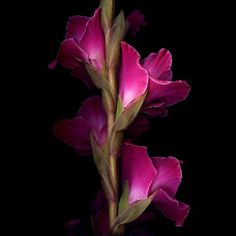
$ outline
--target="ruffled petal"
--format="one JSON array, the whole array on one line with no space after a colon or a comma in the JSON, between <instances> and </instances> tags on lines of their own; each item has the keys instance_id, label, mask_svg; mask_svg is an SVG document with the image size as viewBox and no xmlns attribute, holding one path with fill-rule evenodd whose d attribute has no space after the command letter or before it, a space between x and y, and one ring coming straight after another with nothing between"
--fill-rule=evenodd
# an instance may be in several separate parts
<instances>
[{"instance_id":1,"label":"ruffled petal","mask_svg":"<svg viewBox=\"0 0 236 236\"><path fill-rule=\"evenodd\" d=\"M77 44L79 43L85 31L86 25L89 19L90 19L89 17L76 15L77 16L72 16L70 17L66 27L67 32L66 33L65 37L66 39L71 38L73 38Z\"/></svg>"},{"instance_id":2,"label":"ruffled petal","mask_svg":"<svg viewBox=\"0 0 236 236\"><path fill-rule=\"evenodd\" d=\"M154 180L150 189L150 193L154 192L160 188L172 196L174 196L176 193L181 182L182 174L180 163L181 162L174 157L155 157L151 159L155 168L156 168L157 174Z\"/></svg>"},{"instance_id":3,"label":"ruffled petal","mask_svg":"<svg viewBox=\"0 0 236 236\"><path fill-rule=\"evenodd\" d=\"M132 102L136 99L143 95L146 92L148 84L148 74L146 70L141 67L139 60L140 60L140 56L136 50L131 46L124 42L121 43L122 51L122 59L120 71L119 76L119 94L122 100L124 108L125 107L126 107Z\"/></svg>"},{"instance_id":4,"label":"ruffled petal","mask_svg":"<svg viewBox=\"0 0 236 236\"><path fill-rule=\"evenodd\" d=\"M81 117L76 117L76 118L69 120L65 119L60 121L55 124L53 128L53 132L55 136L63 141L77 150L79 154L84 155L90 155L91 153L91 148L89 140L90 126L88 122Z\"/></svg>"},{"instance_id":5,"label":"ruffled petal","mask_svg":"<svg viewBox=\"0 0 236 236\"><path fill-rule=\"evenodd\" d=\"M93 18L92 16L87 23L85 32L79 44L80 48L86 52L88 56L89 60L89 63L94 66L94 68L100 71L103 67L105 60L105 43L104 34L101 25L100 21L101 15L101 10L100 8L95 11Z\"/></svg>"},{"instance_id":6,"label":"ruffled petal","mask_svg":"<svg viewBox=\"0 0 236 236\"><path fill-rule=\"evenodd\" d=\"M147 70L150 76L155 79L160 80L160 76L167 71L170 71L172 63L172 58L171 54L168 50L163 48L157 53L151 53L148 57L144 59L143 63L143 67ZM172 76L171 76L164 78L167 80L171 80L172 78Z\"/></svg>"},{"instance_id":7,"label":"ruffled petal","mask_svg":"<svg viewBox=\"0 0 236 236\"><path fill-rule=\"evenodd\" d=\"M185 100L189 93L190 89L190 87L187 82L179 80L172 82L173 81L155 80L151 78L150 79L148 89L148 93L145 101L144 106L145 107L151 103L156 102L163 102L167 105L165 106L170 106L175 104L183 100Z\"/></svg>"},{"instance_id":8,"label":"ruffled petal","mask_svg":"<svg viewBox=\"0 0 236 236\"><path fill-rule=\"evenodd\" d=\"M121 156L122 168L122 182L127 181L129 188L129 203L131 204L139 200L145 199L148 197L149 189L156 175L156 171L149 156L148 156L146 147L138 146L127 143L123 145Z\"/></svg>"},{"instance_id":9,"label":"ruffled petal","mask_svg":"<svg viewBox=\"0 0 236 236\"><path fill-rule=\"evenodd\" d=\"M160 189L159 189L156 194L154 199L154 203L157 208L163 213L163 215L172 220L175 221L175 225L178 226L182 226L187 215L189 214L190 206L182 202L180 202L175 199L166 193L164 190Z\"/></svg>"}]
</instances>

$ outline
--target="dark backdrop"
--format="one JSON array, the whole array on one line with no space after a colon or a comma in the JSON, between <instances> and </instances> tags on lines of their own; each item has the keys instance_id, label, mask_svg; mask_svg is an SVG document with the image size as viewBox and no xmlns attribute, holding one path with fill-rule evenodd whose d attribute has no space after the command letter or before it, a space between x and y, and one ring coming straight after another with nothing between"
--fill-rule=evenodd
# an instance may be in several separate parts
<instances>
[{"instance_id":1,"label":"dark backdrop","mask_svg":"<svg viewBox=\"0 0 236 236\"><path fill-rule=\"evenodd\" d=\"M60 43L64 38L66 22L69 16L77 14L90 16L99 3L95 0L77 1L68 0L63 2L51 3L30 2L25 10L22 38L24 42L21 49L23 67L27 70L26 84L18 81L22 88L21 92L24 97L21 102L24 106L19 106L16 112L23 117L17 138L24 148L24 157L20 161L25 173L21 190L28 193L24 199L30 207L26 222L23 226L26 231L32 225L33 235L64 235L64 224L70 220L88 216L90 209L90 205L99 187L100 182L92 158L79 156L70 148L55 138L52 133L52 126L60 119L74 117L81 103L88 97L97 92L88 90L81 81L71 77L68 71L59 67L51 72L46 66L52 61L56 54ZM205 89L202 84L203 77L201 70L202 65L200 60L202 56L201 45L205 33L201 30L203 13L202 6L191 3L175 3L168 1L132 0L128 1L118 0L117 9L122 7L127 15L132 9L139 9L144 13L147 24L134 38L127 38L127 41L137 49L143 57L164 47L171 51L173 58L173 68L174 80L180 79L185 80L193 87L187 100L169 108L168 118L160 119L156 118L151 121L151 128L137 143L147 145L150 155L172 155L183 161L183 181L177 195L178 199L190 204L192 208L183 228L176 228L172 222L159 215L155 226L157 235L192 235L197 232L202 232L203 224L203 213L201 207L202 194L199 187L203 179L201 170L199 170L199 155L204 159L204 154L201 148L202 140L198 138L202 131L203 126L207 128L206 121L203 125L202 118Z\"/></svg>"}]
</instances>

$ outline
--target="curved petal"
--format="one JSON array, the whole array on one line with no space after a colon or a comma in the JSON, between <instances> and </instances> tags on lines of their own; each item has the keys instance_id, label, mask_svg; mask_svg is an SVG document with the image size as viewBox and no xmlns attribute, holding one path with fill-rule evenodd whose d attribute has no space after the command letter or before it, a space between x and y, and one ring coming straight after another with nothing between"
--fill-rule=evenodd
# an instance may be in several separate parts
<instances>
[{"instance_id":1,"label":"curved petal","mask_svg":"<svg viewBox=\"0 0 236 236\"><path fill-rule=\"evenodd\" d=\"M133 140L137 139L139 137L145 132L149 129L149 121L146 117L142 115L138 115L130 126L128 127L127 132L130 139Z\"/></svg>"},{"instance_id":2,"label":"curved petal","mask_svg":"<svg viewBox=\"0 0 236 236\"><path fill-rule=\"evenodd\" d=\"M140 29L142 26L146 25L145 19L144 18L144 14L139 11L141 10L134 10L127 16L126 20L127 20L128 29L130 33L131 36L134 37Z\"/></svg>"},{"instance_id":3,"label":"curved petal","mask_svg":"<svg viewBox=\"0 0 236 236\"><path fill-rule=\"evenodd\" d=\"M79 154L83 155L87 155L91 154L91 148L89 140L90 125L81 117L76 117L76 118L69 120L64 119L56 123L53 128L53 132L55 136L63 141L77 150Z\"/></svg>"},{"instance_id":4,"label":"curved petal","mask_svg":"<svg viewBox=\"0 0 236 236\"><path fill-rule=\"evenodd\" d=\"M163 48L157 53L151 53L148 57L144 59L143 63L143 67L147 70L150 76L155 79L160 80L160 76L167 71L170 71L172 63L172 58L171 54L168 50ZM172 76L164 78L167 80L171 80L172 78Z\"/></svg>"},{"instance_id":5,"label":"curved petal","mask_svg":"<svg viewBox=\"0 0 236 236\"><path fill-rule=\"evenodd\" d=\"M175 104L183 100L185 100L189 93L190 89L190 87L187 82L179 80L173 82L171 81L153 80L155 79L150 78L148 89L148 92L144 105L145 108L147 104L149 104L153 102L165 102L166 106L174 105Z\"/></svg>"},{"instance_id":6,"label":"curved petal","mask_svg":"<svg viewBox=\"0 0 236 236\"><path fill-rule=\"evenodd\" d=\"M102 68L105 60L105 43L104 34L101 25L100 21L101 15L101 10L100 8L95 11L93 18L92 16L87 23L85 32L79 44L80 48L86 52L88 56L90 64L94 66L99 72Z\"/></svg>"},{"instance_id":7,"label":"curved petal","mask_svg":"<svg viewBox=\"0 0 236 236\"><path fill-rule=\"evenodd\" d=\"M76 69L71 70L71 74L72 76L81 80L86 84L88 88L93 88L94 86L94 85L88 73L83 64L82 65L75 68Z\"/></svg>"},{"instance_id":8,"label":"curved petal","mask_svg":"<svg viewBox=\"0 0 236 236\"><path fill-rule=\"evenodd\" d=\"M82 65L82 60L87 61L88 61L88 57L85 52L78 47L74 40L75 39L70 38L65 40L61 43L59 51L57 57L57 61L63 66L68 69L73 69Z\"/></svg>"},{"instance_id":9,"label":"curved petal","mask_svg":"<svg viewBox=\"0 0 236 236\"><path fill-rule=\"evenodd\" d=\"M146 70L141 67L139 60L140 60L140 56L136 50L131 46L124 42L121 43L122 51L122 59L120 71L119 76L119 94L122 100L124 108L125 107L126 107L133 101L141 96L146 92L148 84L148 74Z\"/></svg>"},{"instance_id":10,"label":"curved petal","mask_svg":"<svg viewBox=\"0 0 236 236\"><path fill-rule=\"evenodd\" d=\"M164 190L160 189L157 192L155 197L154 198L154 204L158 209L162 211L163 215L164 215L168 218L174 221L176 226L182 226L186 217L189 214L190 206L184 203L178 201L166 193Z\"/></svg>"},{"instance_id":11,"label":"curved petal","mask_svg":"<svg viewBox=\"0 0 236 236\"><path fill-rule=\"evenodd\" d=\"M80 116L84 118L89 124L99 144L103 144L106 139L107 135L106 128L107 122L106 118L106 114L104 110L101 97L97 96L93 96L89 98L82 104L78 113L78 116Z\"/></svg>"},{"instance_id":12,"label":"curved petal","mask_svg":"<svg viewBox=\"0 0 236 236\"><path fill-rule=\"evenodd\" d=\"M66 27L66 32L67 30L65 37L66 39L71 38L73 38L77 44L79 43L85 31L86 25L89 19L89 17L76 15L77 16L72 16L70 17Z\"/></svg>"},{"instance_id":13,"label":"curved petal","mask_svg":"<svg viewBox=\"0 0 236 236\"><path fill-rule=\"evenodd\" d=\"M155 168L156 168L157 174L154 180L150 189L150 193L154 192L160 188L172 196L174 196L176 193L181 182L182 174L180 163L175 157L155 157L151 159Z\"/></svg>"},{"instance_id":14,"label":"curved petal","mask_svg":"<svg viewBox=\"0 0 236 236\"><path fill-rule=\"evenodd\" d=\"M165 102L153 102L155 103L151 103L143 107L141 111L147 115L151 117L163 117L167 116L168 110L167 111Z\"/></svg>"},{"instance_id":15,"label":"curved petal","mask_svg":"<svg viewBox=\"0 0 236 236\"><path fill-rule=\"evenodd\" d=\"M149 156L148 156L146 147L138 146L127 143L123 145L121 156L122 168L122 181L128 181L129 189L129 203L131 204L139 200L145 199L148 197L149 189L156 175L156 171Z\"/></svg>"}]
</instances>

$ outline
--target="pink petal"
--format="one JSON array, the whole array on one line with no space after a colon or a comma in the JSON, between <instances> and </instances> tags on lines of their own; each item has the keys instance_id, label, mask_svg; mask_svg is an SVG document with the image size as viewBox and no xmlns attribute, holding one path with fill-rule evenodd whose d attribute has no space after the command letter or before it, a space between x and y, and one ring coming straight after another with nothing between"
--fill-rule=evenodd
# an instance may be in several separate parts
<instances>
[{"instance_id":1,"label":"pink petal","mask_svg":"<svg viewBox=\"0 0 236 236\"><path fill-rule=\"evenodd\" d=\"M55 68L57 64L57 60L55 60L49 64L48 67L50 69L54 69Z\"/></svg>"},{"instance_id":2,"label":"pink petal","mask_svg":"<svg viewBox=\"0 0 236 236\"><path fill-rule=\"evenodd\" d=\"M132 141L133 140L134 140L141 136L143 133L149 129L149 121L146 117L142 115L138 115L133 122L128 128L127 131L128 135Z\"/></svg>"},{"instance_id":3,"label":"pink petal","mask_svg":"<svg viewBox=\"0 0 236 236\"><path fill-rule=\"evenodd\" d=\"M119 77L119 94L122 100L124 108L125 107L126 107L132 102L136 99L143 95L146 91L148 84L148 75L146 70L144 70L140 64L139 59L140 61L140 56L136 50L131 46L124 42L121 43L122 51L122 59Z\"/></svg>"},{"instance_id":4,"label":"pink petal","mask_svg":"<svg viewBox=\"0 0 236 236\"><path fill-rule=\"evenodd\" d=\"M157 208L162 211L163 215L164 215L168 218L175 221L175 225L178 226L182 226L184 221L188 214L190 209L190 206L184 203L178 201L166 193L164 190L160 189L159 189L154 199L154 203Z\"/></svg>"},{"instance_id":5,"label":"pink petal","mask_svg":"<svg viewBox=\"0 0 236 236\"><path fill-rule=\"evenodd\" d=\"M157 117L155 116L161 117L165 117L167 115L168 111L167 111L165 102L153 102L155 103L151 103L147 105L146 105L142 108L142 112L151 117Z\"/></svg>"},{"instance_id":6,"label":"pink petal","mask_svg":"<svg viewBox=\"0 0 236 236\"><path fill-rule=\"evenodd\" d=\"M87 155L91 154L91 149L89 140L90 126L86 120L85 120L81 117L76 117L76 118L69 120L64 119L56 123L53 128L53 132L55 136L74 148L82 155Z\"/></svg>"},{"instance_id":7,"label":"pink petal","mask_svg":"<svg viewBox=\"0 0 236 236\"><path fill-rule=\"evenodd\" d=\"M131 204L139 200L146 199L148 196L150 186L156 175L156 171L152 163L152 162L147 153L147 147L138 146L127 143L124 143L122 150L121 158L122 166L122 181L128 181L129 189L129 203Z\"/></svg>"},{"instance_id":8,"label":"pink petal","mask_svg":"<svg viewBox=\"0 0 236 236\"><path fill-rule=\"evenodd\" d=\"M176 193L181 182L182 174L180 163L175 157L155 157L151 159L155 168L156 168L157 174L154 180L150 189L150 193L154 192L160 188L172 196L174 196Z\"/></svg>"},{"instance_id":9,"label":"pink petal","mask_svg":"<svg viewBox=\"0 0 236 236\"><path fill-rule=\"evenodd\" d=\"M148 57L144 59L143 63L143 67L147 70L149 74L153 79L160 80L160 76L167 71L170 71L172 63L172 57L169 51L168 50L163 48L157 53L151 53ZM165 78L166 80L170 80L172 79L172 75L170 73L170 76Z\"/></svg>"},{"instance_id":10,"label":"pink petal","mask_svg":"<svg viewBox=\"0 0 236 236\"><path fill-rule=\"evenodd\" d=\"M92 16L87 23L85 32L79 44L80 48L86 52L88 56L90 64L93 65L99 72L102 68L105 60L105 42L103 30L102 31L100 20L101 22L101 10L100 8L95 11L93 18Z\"/></svg>"},{"instance_id":11,"label":"pink petal","mask_svg":"<svg viewBox=\"0 0 236 236\"><path fill-rule=\"evenodd\" d=\"M86 25L89 19L89 17L76 15L77 16L72 16L70 17L66 27L67 32L66 33L65 37L66 39L71 38L73 38L77 44L79 43L85 31Z\"/></svg>"},{"instance_id":12,"label":"pink petal","mask_svg":"<svg viewBox=\"0 0 236 236\"><path fill-rule=\"evenodd\" d=\"M93 88L94 86L94 85L88 73L83 64L82 65L77 67L71 71L71 74L72 76L81 80L86 84L88 88Z\"/></svg>"},{"instance_id":13,"label":"pink petal","mask_svg":"<svg viewBox=\"0 0 236 236\"><path fill-rule=\"evenodd\" d=\"M154 80L151 76L149 83L148 90L148 94L146 98L144 107L149 104L155 102L165 102L167 107L168 106L173 105L185 99L188 95L190 90L190 86L184 81L179 80L172 82L173 81Z\"/></svg>"},{"instance_id":14,"label":"pink petal","mask_svg":"<svg viewBox=\"0 0 236 236\"><path fill-rule=\"evenodd\" d=\"M135 10L133 11L128 15L126 19L127 19L127 23L129 30L130 33L133 38L135 36L142 26L146 25L145 18L144 20L144 15L139 11L141 10Z\"/></svg>"},{"instance_id":15,"label":"pink petal","mask_svg":"<svg viewBox=\"0 0 236 236\"><path fill-rule=\"evenodd\" d=\"M101 97L97 96L94 96L89 98L82 104L78 113L78 116L80 116L87 121L91 128L99 144L103 144L107 136L107 132L106 125L107 125L106 114L104 110Z\"/></svg>"},{"instance_id":16,"label":"pink petal","mask_svg":"<svg viewBox=\"0 0 236 236\"><path fill-rule=\"evenodd\" d=\"M88 57L84 51L80 48L77 45L74 40L75 39L70 38L65 40L61 43L59 51L57 57L57 61L63 66L68 69L75 69L76 67L80 67L82 63L82 60L87 61L88 61Z\"/></svg>"}]
</instances>

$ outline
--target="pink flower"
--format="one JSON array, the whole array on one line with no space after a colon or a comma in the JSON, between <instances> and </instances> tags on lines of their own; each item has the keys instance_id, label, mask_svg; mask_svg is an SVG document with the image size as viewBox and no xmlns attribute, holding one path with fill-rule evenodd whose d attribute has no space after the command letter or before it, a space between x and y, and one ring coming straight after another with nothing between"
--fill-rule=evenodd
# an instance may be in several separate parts
<instances>
[{"instance_id":1,"label":"pink flower","mask_svg":"<svg viewBox=\"0 0 236 236\"><path fill-rule=\"evenodd\" d=\"M151 116L165 116L167 113L167 107L175 104L185 99L188 95L190 90L190 86L184 81L179 80L175 81L172 81L172 70L171 72L172 59L171 55L169 51L165 49L161 49L158 53L152 53L146 58L144 60L142 64L147 71L149 75L149 79L148 92L146 99L143 106L142 112L143 112Z\"/></svg>"},{"instance_id":2,"label":"pink flower","mask_svg":"<svg viewBox=\"0 0 236 236\"><path fill-rule=\"evenodd\" d=\"M182 226L184 221L187 216L189 212L190 206L184 203L177 201L174 197L176 193L181 182L182 174L180 163L176 158L172 157L157 157L149 158L146 147L138 146L127 143L126 142L123 146L121 157L122 165L122 181L128 181L129 189L129 205L135 202L143 199L147 199L150 195L156 192L153 202L154 206L161 210L164 215L168 218L175 221L176 226Z\"/></svg>"},{"instance_id":3,"label":"pink flower","mask_svg":"<svg viewBox=\"0 0 236 236\"><path fill-rule=\"evenodd\" d=\"M131 46L124 42L121 43L122 53L122 57L119 78L119 95L125 108L138 98L141 97L147 90L147 95L142 108L142 112L147 114L150 116L165 116L167 113L167 107L175 104L185 99L188 95L191 87L184 81L179 80L175 81L172 81L172 75L171 68L172 60L170 52L166 49L162 49L157 53L151 53L148 57L144 59L142 65L140 63L140 56L136 50Z\"/></svg>"},{"instance_id":4,"label":"pink flower","mask_svg":"<svg viewBox=\"0 0 236 236\"><path fill-rule=\"evenodd\" d=\"M141 66L140 61L140 56L136 50L131 46L128 44L124 42L121 43L122 54L121 61L121 65L119 75L119 95L123 104L124 108L126 108L130 105L138 98L142 96L146 92L148 85L148 74L146 70Z\"/></svg>"},{"instance_id":5,"label":"pink flower","mask_svg":"<svg viewBox=\"0 0 236 236\"><path fill-rule=\"evenodd\" d=\"M58 62L63 66L71 71L72 75L81 79L89 86L91 86L92 82L87 73L84 67L84 63L90 64L96 71L101 71L105 62L105 43L103 31L101 27L100 21L101 15L101 10L100 8L95 11L94 16L90 17L80 16L74 16L70 17L67 26L66 39L61 43L59 51L57 55L56 60ZM49 68L54 68L56 64L54 60L49 66Z\"/></svg>"},{"instance_id":6,"label":"pink flower","mask_svg":"<svg viewBox=\"0 0 236 236\"><path fill-rule=\"evenodd\" d=\"M66 119L62 120L55 124L53 131L56 137L62 140L67 144L71 146L77 150L79 154L83 155L87 155L91 154L90 136L90 132L92 132L97 141L100 146L106 141L107 135L107 130L106 115L103 107L101 98L98 96L94 96L87 99L82 105L76 117L72 119Z\"/></svg>"},{"instance_id":7,"label":"pink flower","mask_svg":"<svg viewBox=\"0 0 236 236\"><path fill-rule=\"evenodd\" d=\"M139 11L141 10L134 10L127 16L126 21L127 27L129 31L131 36L134 37L140 29L142 26L146 25L145 18L144 20L144 15Z\"/></svg>"}]
</instances>

